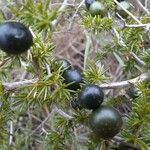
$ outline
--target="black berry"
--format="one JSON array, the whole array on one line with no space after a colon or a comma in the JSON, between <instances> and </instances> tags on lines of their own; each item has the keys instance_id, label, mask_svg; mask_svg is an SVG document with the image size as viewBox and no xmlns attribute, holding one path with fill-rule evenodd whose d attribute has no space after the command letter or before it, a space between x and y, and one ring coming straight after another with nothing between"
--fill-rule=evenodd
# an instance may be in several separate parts
<instances>
[{"instance_id":1,"label":"black berry","mask_svg":"<svg viewBox=\"0 0 150 150\"><path fill-rule=\"evenodd\" d=\"M99 136L101 138L106 139L110 139L114 137L120 130L122 126L123 122L121 116L117 110L112 107L108 106L100 106L99 108L92 112L91 117L90 115L90 120L89 120L91 128L95 134Z\"/></svg>"},{"instance_id":2,"label":"black berry","mask_svg":"<svg viewBox=\"0 0 150 150\"><path fill-rule=\"evenodd\" d=\"M9 54L19 54L25 52L29 49L33 42L33 38L31 33L29 29L24 25L22 23L16 22L5 22L0 24L0 49Z\"/></svg>"},{"instance_id":3,"label":"black berry","mask_svg":"<svg viewBox=\"0 0 150 150\"><path fill-rule=\"evenodd\" d=\"M123 0L116 0L119 2L125 1Z\"/></svg>"},{"instance_id":4,"label":"black berry","mask_svg":"<svg viewBox=\"0 0 150 150\"><path fill-rule=\"evenodd\" d=\"M138 88L134 86L131 86L127 91L127 93L129 97L134 99L138 97L139 97L140 94Z\"/></svg>"},{"instance_id":5,"label":"black berry","mask_svg":"<svg viewBox=\"0 0 150 150\"><path fill-rule=\"evenodd\" d=\"M71 69L72 68L71 64L68 60L64 59L60 59L56 61L59 63L59 64L62 70Z\"/></svg>"},{"instance_id":6,"label":"black berry","mask_svg":"<svg viewBox=\"0 0 150 150\"><path fill-rule=\"evenodd\" d=\"M70 84L68 87L68 89L76 91L76 90L80 89L80 84L82 81L82 76L78 70L74 69L70 69L65 71L64 71L63 75L64 81L64 83L69 84Z\"/></svg>"},{"instance_id":7,"label":"black berry","mask_svg":"<svg viewBox=\"0 0 150 150\"><path fill-rule=\"evenodd\" d=\"M95 0L85 0L85 5L88 10L90 6Z\"/></svg>"},{"instance_id":8,"label":"black berry","mask_svg":"<svg viewBox=\"0 0 150 150\"><path fill-rule=\"evenodd\" d=\"M99 107L103 101L104 98L104 94L102 90L99 86L95 85L91 85L93 84L89 85L88 85L83 88L79 95L79 102L83 108L90 109L95 109Z\"/></svg>"}]
</instances>

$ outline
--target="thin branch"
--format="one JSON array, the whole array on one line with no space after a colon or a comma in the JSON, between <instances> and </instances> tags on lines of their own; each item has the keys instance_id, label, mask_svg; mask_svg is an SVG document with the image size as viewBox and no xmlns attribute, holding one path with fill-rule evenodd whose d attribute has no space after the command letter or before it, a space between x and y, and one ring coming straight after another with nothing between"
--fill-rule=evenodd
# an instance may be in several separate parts
<instances>
[{"instance_id":1,"label":"thin branch","mask_svg":"<svg viewBox=\"0 0 150 150\"><path fill-rule=\"evenodd\" d=\"M85 31L86 39L87 40L86 43L84 55L84 70L86 68L88 55L90 50L91 44L92 40L91 42L91 37L88 32Z\"/></svg>"},{"instance_id":2,"label":"thin branch","mask_svg":"<svg viewBox=\"0 0 150 150\"><path fill-rule=\"evenodd\" d=\"M61 6L58 11L59 13L64 11L68 5L68 0L64 0ZM55 27L59 20L60 19L56 19L52 21L52 25Z\"/></svg>"},{"instance_id":3,"label":"thin branch","mask_svg":"<svg viewBox=\"0 0 150 150\"><path fill-rule=\"evenodd\" d=\"M8 122L10 123L10 132L9 130L10 134L9 141L9 145L11 145L12 144L13 136L12 137L13 133L13 121Z\"/></svg>"},{"instance_id":4,"label":"thin branch","mask_svg":"<svg viewBox=\"0 0 150 150\"><path fill-rule=\"evenodd\" d=\"M124 18L121 17L123 16L121 16L117 13L115 14L122 20L124 24L124 28L139 28L143 27L144 28L148 31L150 30L150 23L142 24L140 21L140 24L133 24L129 25L126 23ZM139 22L138 21L138 23L139 23Z\"/></svg>"},{"instance_id":5,"label":"thin branch","mask_svg":"<svg viewBox=\"0 0 150 150\"><path fill-rule=\"evenodd\" d=\"M149 15L150 15L150 13L147 9L147 8L143 6L141 2L138 0L136 0L136 1L138 5L141 9L142 10Z\"/></svg>"},{"instance_id":6,"label":"thin branch","mask_svg":"<svg viewBox=\"0 0 150 150\"><path fill-rule=\"evenodd\" d=\"M150 27L150 23L146 23L148 24L133 24L131 25L125 24L125 27L131 28L135 28L144 27L149 28Z\"/></svg>"},{"instance_id":7,"label":"thin branch","mask_svg":"<svg viewBox=\"0 0 150 150\"><path fill-rule=\"evenodd\" d=\"M118 41L118 44L121 46L126 46L123 40L121 35L120 35L116 29L116 28L113 27L112 30L112 32L111 32L114 37L115 35ZM108 12L108 17L111 18L110 12L109 14ZM122 17L119 15L118 13L119 17Z\"/></svg>"},{"instance_id":8,"label":"thin branch","mask_svg":"<svg viewBox=\"0 0 150 150\"><path fill-rule=\"evenodd\" d=\"M47 117L41 122L41 124L28 135L29 137L33 135L35 132L41 128L43 128L43 127L45 124L49 119L54 112L52 109L51 113L49 113Z\"/></svg>"},{"instance_id":9,"label":"thin branch","mask_svg":"<svg viewBox=\"0 0 150 150\"><path fill-rule=\"evenodd\" d=\"M116 36L118 41L118 44L121 46L126 46L121 36L115 28L112 29Z\"/></svg>"},{"instance_id":10,"label":"thin branch","mask_svg":"<svg viewBox=\"0 0 150 150\"><path fill-rule=\"evenodd\" d=\"M64 0L61 6L58 11L60 12L65 10L63 9L67 8L66 7L68 3L68 0Z\"/></svg>"},{"instance_id":11,"label":"thin branch","mask_svg":"<svg viewBox=\"0 0 150 150\"><path fill-rule=\"evenodd\" d=\"M148 0L145 0L145 8L149 7L148 6Z\"/></svg>"},{"instance_id":12,"label":"thin branch","mask_svg":"<svg viewBox=\"0 0 150 150\"><path fill-rule=\"evenodd\" d=\"M71 120L69 119L73 119L73 117L69 115L60 109L55 106L54 107L54 112L56 112L65 118Z\"/></svg>"},{"instance_id":13,"label":"thin branch","mask_svg":"<svg viewBox=\"0 0 150 150\"><path fill-rule=\"evenodd\" d=\"M122 5L116 0L113 1L119 6L130 16L134 19L137 23L142 24L136 17L125 8L122 6L124 5Z\"/></svg>"},{"instance_id":14,"label":"thin branch","mask_svg":"<svg viewBox=\"0 0 150 150\"><path fill-rule=\"evenodd\" d=\"M51 75L51 71L50 67L46 62L45 66L46 66L47 73L50 77Z\"/></svg>"},{"instance_id":15,"label":"thin branch","mask_svg":"<svg viewBox=\"0 0 150 150\"><path fill-rule=\"evenodd\" d=\"M34 39L35 38L37 37L35 33L33 31L31 27L29 27L29 29Z\"/></svg>"},{"instance_id":16,"label":"thin branch","mask_svg":"<svg viewBox=\"0 0 150 150\"><path fill-rule=\"evenodd\" d=\"M119 6L131 17L133 18L131 19L133 19L140 25L144 25L140 22L142 21L140 21L130 12L125 8L122 6L124 5L122 5L116 0L113 1ZM148 31L150 30L150 26L149 25L144 28ZM144 7L144 6L143 5L143 7ZM126 24L126 23L125 22L125 24Z\"/></svg>"},{"instance_id":17,"label":"thin branch","mask_svg":"<svg viewBox=\"0 0 150 150\"><path fill-rule=\"evenodd\" d=\"M110 83L101 84L100 87L105 90L106 89L110 89L121 88L130 86L134 84L135 84L148 80L150 80L150 74L149 73L145 73L143 74L142 74L139 76L135 78L128 80L118 82L114 82Z\"/></svg>"},{"instance_id":18,"label":"thin branch","mask_svg":"<svg viewBox=\"0 0 150 150\"><path fill-rule=\"evenodd\" d=\"M23 81L15 82L6 83L2 83L3 87L8 90L13 90L17 88L28 86L29 86L37 82L38 81L37 77L36 79L27 80Z\"/></svg>"},{"instance_id":19,"label":"thin branch","mask_svg":"<svg viewBox=\"0 0 150 150\"><path fill-rule=\"evenodd\" d=\"M80 7L83 5L85 0L82 0L80 4L78 6L70 22L69 26L69 30L71 30L73 25L74 20L76 16L79 11Z\"/></svg>"},{"instance_id":20,"label":"thin branch","mask_svg":"<svg viewBox=\"0 0 150 150\"><path fill-rule=\"evenodd\" d=\"M130 53L132 56L136 61L136 62L142 66L145 66L146 65L145 62L140 59L135 53L132 52Z\"/></svg>"},{"instance_id":21,"label":"thin branch","mask_svg":"<svg viewBox=\"0 0 150 150\"><path fill-rule=\"evenodd\" d=\"M100 87L105 90L105 89L109 89L120 88L127 87L133 84L139 83L143 81L150 80L150 73L144 73L139 76L135 78L128 80L116 82L108 83L101 84ZM13 89L22 87L29 86L38 82L38 79L30 79L32 80L28 80L16 82L6 83L2 83L2 84L4 87L5 88L8 90L13 90Z\"/></svg>"},{"instance_id":22,"label":"thin branch","mask_svg":"<svg viewBox=\"0 0 150 150\"><path fill-rule=\"evenodd\" d=\"M9 57L5 59L1 62L0 63L0 67L1 67L7 63L11 58L12 57Z\"/></svg>"}]
</instances>

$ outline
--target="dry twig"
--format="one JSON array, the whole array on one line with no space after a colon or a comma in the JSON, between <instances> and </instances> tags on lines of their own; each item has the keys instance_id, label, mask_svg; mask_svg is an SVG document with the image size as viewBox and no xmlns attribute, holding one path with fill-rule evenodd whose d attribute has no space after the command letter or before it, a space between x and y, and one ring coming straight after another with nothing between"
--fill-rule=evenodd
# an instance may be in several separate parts
<instances>
[{"instance_id":1,"label":"dry twig","mask_svg":"<svg viewBox=\"0 0 150 150\"><path fill-rule=\"evenodd\" d=\"M100 87L105 90L106 89L110 89L121 88L130 86L130 85L139 83L145 81L150 80L150 73L144 73L139 76L135 78L123 81L108 83L101 84ZM3 87L7 89L8 90L13 90L17 88L28 86L32 86L30 85L34 84L38 82L38 79L32 79L30 80L21 81L17 82L3 83L2 82Z\"/></svg>"}]
</instances>

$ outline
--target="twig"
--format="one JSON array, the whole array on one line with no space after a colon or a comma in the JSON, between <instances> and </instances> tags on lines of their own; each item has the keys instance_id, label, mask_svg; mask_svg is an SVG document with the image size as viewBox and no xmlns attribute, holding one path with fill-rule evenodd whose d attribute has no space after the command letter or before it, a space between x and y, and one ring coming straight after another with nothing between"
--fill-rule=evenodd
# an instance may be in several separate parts
<instances>
[{"instance_id":1,"label":"twig","mask_svg":"<svg viewBox=\"0 0 150 150\"><path fill-rule=\"evenodd\" d=\"M131 25L125 24L125 27L134 28L144 27L149 28L150 27L150 23L146 23L148 24L133 24Z\"/></svg>"},{"instance_id":2,"label":"twig","mask_svg":"<svg viewBox=\"0 0 150 150\"><path fill-rule=\"evenodd\" d=\"M133 84L139 83L143 81L150 80L150 73L144 73L139 76L135 78L128 80L116 82L108 83L101 84L100 87L105 90L105 89L109 89L120 88L127 87ZM13 89L22 87L29 86L38 82L38 79L34 79L30 80L16 82L6 83L2 83L3 87L7 89L8 90L13 90Z\"/></svg>"},{"instance_id":3,"label":"twig","mask_svg":"<svg viewBox=\"0 0 150 150\"><path fill-rule=\"evenodd\" d=\"M5 64L10 60L10 57L9 57L5 59L0 63L0 67L1 67Z\"/></svg>"},{"instance_id":4,"label":"twig","mask_svg":"<svg viewBox=\"0 0 150 150\"><path fill-rule=\"evenodd\" d=\"M64 0L61 6L58 11L59 13L64 11L68 5L68 0ZM58 19L56 19L52 21L51 24L55 27L58 22Z\"/></svg>"},{"instance_id":5,"label":"twig","mask_svg":"<svg viewBox=\"0 0 150 150\"><path fill-rule=\"evenodd\" d=\"M65 118L69 119L73 119L73 117L69 115L60 109L55 106L54 107L54 112L56 112Z\"/></svg>"},{"instance_id":6,"label":"twig","mask_svg":"<svg viewBox=\"0 0 150 150\"><path fill-rule=\"evenodd\" d=\"M54 6L62 6L62 2L58 3L54 3L50 5L53 7ZM75 5L74 4L66 3L66 5L71 7L75 7Z\"/></svg>"},{"instance_id":7,"label":"twig","mask_svg":"<svg viewBox=\"0 0 150 150\"><path fill-rule=\"evenodd\" d=\"M112 32L111 32L114 37L115 35L118 41L118 44L121 46L126 46L121 36L116 29L116 28L113 27L112 30ZM111 18L110 12L109 14L108 12L108 17ZM122 17L119 15L118 13L119 17Z\"/></svg>"},{"instance_id":8,"label":"twig","mask_svg":"<svg viewBox=\"0 0 150 150\"><path fill-rule=\"evenodd\" d=\"M148 2L148 0L145 0L145 8L147 8Z\"/></svg>"},{"instance_id":9,"label":"twig","mask_svg":"<svg viewBox=\"0 0 150 150\"><path fill-rule=\"evenodd\" d=\"M143 6L141 2L138 0L136 0L136 1L138 5L141 9L142 10L146 13L150 15L150 13L147 9L147 8Z\"/></svg>"},{"instance_id":10,"label":"twig","mask_svg":"<svg viewBox=\"0 0 150 150\"><path fill-rule=\"evenodd\" d=\"M146 65L145 62L140 59L135 53L131 52L130 54L131 54L133 58L134 56L134 58L138 64L142 65L140 66L145 66Z\"/></svg>"},{"instance_id":11,"label":"twig","mask_svg":"<svg viewBox=\"0 0 150 150\"><path fill-rule=\"evenodd\" d=\"M46 62L45 66L46 66L47 73L50 77L51 75L51 71L50 67ZM45 104L43 110L44 108L44 110L46 114L47 117L49 113L50 113L47 105L48 104ZM51 89L49 87L49 92L51 92Z\"/></svg>"},{"instance_id":12,"label":"twig","mask_svg":"<svg viewBox=\"0 0 150 150\"><path fill-rule=\"evenodd\" d=\"M124 42L123 41L122 37L121 36L115 28L111 29L113 30L117 38L118 42L119 45L122 46L126 46Z\"/></svg>"},{"instance_id":13,"label":"twig","mask_svg":"<svg viewBox=\"0 0 150 150\"><path fill-rule=\"evenodd\" d=\"M47 136L48 134L48 133L42 126L42 130Z\"/></svg>"},{"instance_id":14,"label":"twig","mask_svg":"<svg viewBox=\"0 0 150 150\"><path fill-rule=\"evenodd\" d=\"M50 77L51 75L51 71L50 67L46 62L45 66L46 66L47 73Z\"/></svg>"},{"instance_id":15,"label":"twig","mask_svg":"<svg viewBox=\"0 0 150 150\"><path fill-rule=\"evenodd\" d=\"M86 68L87 60L90 49L91 45L91 38L89 34L89 32L88 34L85 30L86 40L87 38L86 45L84 55L84 70Z\"/></svg>"},{"instance_id":16,"label":"twig","mask_svg":"<svg viewBox=\"0 0 150 150\"><path fill-rule=\"evenodd\" d=\"M150 30L150 23L144 24L143 25L140 21L140 24L133 24L129 25L126 23L124 18L121 17L123 16L121 16L117 13L115 14L122 20L124 24L124 28L139 28L143 27L144 28L148 31Z\"/></svg>"},{"instance_id":17,"label":"twig","mask_svg":"<svg viewBox=\"0 0 150 150\"><path fill-rule=\"evenodd\" d=\"M137 23L142 24L136 17L125 8L122 6L124 5L122 5L116 0L113 1L119 6L130 16L134 19Z\"/></svg>"},{"instance_id":18,"label":"twig","mask_svg":"<svg viewBox=\"0 0 150 150\"><path fill-rule=\"evenodd\" d=\"M12 137L13 133L13 121L8 122L10 123L10 131L9 144L10 146L12 144L13 136Z\"/></svg>"},{"instance_id":19,"label":"twig","mask_svg":"<svg viewBox=\"0 0 150 150\"><path fill-rule=\"evenodd\" d=\"M82 0L80 4L78 6L73 16L71 21L70 22L69 26L69 30L71 30L74 20L80 8L84 3L85 0Z\"/></svg>"},{"instance_id":20,"label":"twig","mask_svg":"<svg viewBox=\"0 0 150 150\"><path fill-rule=\"evenodd\" d=\"M8 90L14 90L14 89L26 86L29 86L37 82L39 80L37 78L35 79L28 80L16 82L4 83L1 84L5 87L3 88L6 88Z\"/></svg>"},{"instance_id":21,"label":"twig","mask_svg":"<svg viewBox=\"0 0 150 150\"><path fill-rule=\"evenodd\" d=\"M60 12L64 10L66 7L68 3L68 0L64 0L61 6L58 11Z\"/></svg>"},{"instance_id":22,"label":"twig","mask_svg":"<svg viewBox=\"0 0 150 150\"><path fill-rule=\"evenodd\" d=\"M128 80L117 82L107 83L109 84L105 83L107 84L101 84L100 87L105 90L106 89L110 89L121 88L130 86L134 84L135 84L148 80L150 80L150 74L149 73L145 73L143 74L142 74L139 76L135 78Z\"/></svg>"},{"instance_id":23,"label":"twig","mask_svg":"<svg viewBox=\"0 0 150 150\"><path fill-rule=\"evenodd\" d=\"M34 39L35 37L36 39L36 35L33 31L31 27L29 27L29 29Z\"/></svg>"},{"instance_id":24,"label":"twig","mask_svg":"<svg viewBox=\"0 0 150 150\"><path fill-rule=\"evenodd\" d=\"M30 135L29 133L29 137L33 135L36 131L43 127L46 122L47 122L50 117L54 112L52 109L51 113L48 114L48 115L37 128L32 131Z\"/></svg>"}]
</instances>

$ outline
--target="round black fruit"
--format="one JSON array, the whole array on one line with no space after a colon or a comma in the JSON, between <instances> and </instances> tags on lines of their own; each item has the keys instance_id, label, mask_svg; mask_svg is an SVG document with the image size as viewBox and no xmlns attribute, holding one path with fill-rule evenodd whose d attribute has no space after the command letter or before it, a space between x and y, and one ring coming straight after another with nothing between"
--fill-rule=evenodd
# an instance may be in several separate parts
<instances>
[{"instance_id":1,"label":"round black fruit","mask_svg":"<svg viewBox=\"0 0 150 150\"><path fill-rule=\"evenodd\" d=\"M132 86L126 91L129 97L134 99L138 97L139 97L140 93L139 94L139 89L137 87L133 86Z\"/></svg>"},{"instance_id":2,"label":"round black fruit","mask_svg":"<svg viewBox=\"0 0 150 150\"><path fill-rule=\"evenodd\" d=\"M65 71L64 71L63 75L64 81L64 83L69 84L70 84L68 87L68 89L76 91L76 90L80 89L80 84L82 81L82 76L78 70L74 69L69 69Z\"/></svg>"},{"instance_id":3,"label":"round black fruit","mask_svg":"<svg viewBox=\"0 0 150 150\"><path fill-rule=\"evenodd\" d=\"M85 0L85 5L88 10L90 6L95 0Z\"/></svg>"},{"instance_id":4,"label":"round black fruit","mask_svg":"<svg viewBox=\"0 0 150 150\"><path fill-rule=\"evenodd\" d=\"M106 139L110 139L114 137L121 129L123 123L122 118L118 111L112 107L108 106L102 106L100 107L94 111L92 113L90 117L90 120L89 120L91 128L95 134L96 134L101 138Z\"/></svg>"},{"instance_id":5,"label":"round black fruit","mask_svg":"<svg viewBox=\"0 0 150 150\"><path fill-rule=\"evenodd\" d=\"M105 16L107 12L105 7L102 3L98 1L94 1L91 5L90 4L89 11L92 16L99 15L102 17L104 17Z\"/></svg>"},{"instance_id":6,"label":"round black fruit","mask_svg":"<svg viewBox=\"0 0 150 150\"><path fill-rule=\"evenodd\" d=\"M56 61L59 63L59 64L62 70L71 69L72 68L71 64L68 60L64 59L60 59Z\"/></svg>"},{"instance_id":7,"label":"round black fruit","mask_svg":"<svg viewBox=\"0 0 150 150\"><path fill-rule=\"evenodd\" d=\"M104 97L104 94L102 90L99 86L91 84L92 85L88 85L83 88L79 95L79 102L83 108L90 109L95 109L99 107L103 101Z\"/></svg>"},{"instance_id":8,"label":"round black fruit","mask_svg":"<svg viewBox=\"0 0 150 150\"><path fill-rule=\"evenodd\" d=\"M119 2L125 1L123 0L116 0Z\"/></svg>"},{"instance_id":9,"label":"round black fruit","mask_svg":"<svg viewBox=\"0 0 150 150\"><path fill-rule=\"evenodd\" d=\"M33 39L32 35L30 31L26 26L21 23L17 22L5 22L0 24L0 49L9 54L19 54L24 52L28 50L32 44L33 43Z\"/></svg>"}]
</instances>

